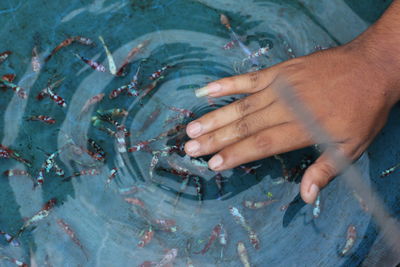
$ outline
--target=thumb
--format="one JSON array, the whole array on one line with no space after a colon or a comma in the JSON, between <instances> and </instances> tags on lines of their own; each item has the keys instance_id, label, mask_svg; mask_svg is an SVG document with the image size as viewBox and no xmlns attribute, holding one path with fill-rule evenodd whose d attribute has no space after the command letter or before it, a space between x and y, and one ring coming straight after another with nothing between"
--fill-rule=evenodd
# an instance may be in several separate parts
<instances>
[{"instance_id":1,"label":"thumb","mask_svg":"<svg viewBox=\"0 0 400 267\"><path fill-rule=\"evenodd\" d=\"M340 171L340 169L337 165L327 154L328 153L323 153L316 161L316 162L309 167L305 172L302 179L300 189L301 197L306 203L310 204L314 203L321 189L327 185Z\"/></svg>"}]
</instances>

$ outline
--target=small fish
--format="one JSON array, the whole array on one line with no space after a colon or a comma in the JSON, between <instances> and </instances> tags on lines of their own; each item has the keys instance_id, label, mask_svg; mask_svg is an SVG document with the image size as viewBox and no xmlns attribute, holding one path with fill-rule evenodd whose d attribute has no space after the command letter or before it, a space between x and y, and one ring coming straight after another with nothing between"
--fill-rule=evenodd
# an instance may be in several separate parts
<instances>
[{"instance_id":1,"label":"small fish","mask_svg":"<svg viewBox=\"0 0 400 267\"><path fill-rule=\"evenodd\" d=\"M240 46L240 45L237 40L232 40L230 41L223 46L223 49L226 50L230 50L234 48L238 45ZM248 36L241 36L240 35L239 40L243 42L246 41L247 37Z\"/></svg>"},{"instance_id":2,"label":"small fish","mask_svg":"<svg viewBox=\"0 0 400 267\"><path fill-rule=\"evenodd\" d=\"M129 133L124 125L119 124L119 122L113 119L111 115L99 115L95 118L102 121L110 123L114 125L118 131L123 131L124 135L126 136L130 136L130 133Z\"/></svg>"},{"instance_id":3,"label":"small fish","mask_svg":"<svg viewBox=\"0 0 400 267\"><path fill-rule=\"evenodd\" d=\"M39 186L43 184L44 182L44 171L45 171L42 167L39 171L39 173L37 177L36 176L36 181L35 186Z\"/></svg>"},{"instance_id":4,"label":"small fish","mask_svg":"<svg viewBox=\"0 0 400 267\"><path fill-rule=\"evenodd\" d=\"M245 173L245 175L250 174L251 174L255 175L256 173L256 169L260 168L262 166L260 163L260 165L249 167L248 167L244 165L239 166L239 168L243 170Z\"/></svg>"},{"instance_id":5,"label":"small fish","mask_svg":"<svg viewBox=\"0 0 400 267\"><path fill-rule=\"evenodd\" d=\"M53 118L49 116L41 115L37 115L39 116L32 116L26 119L28 121L39 121L43 122L47 124L55 124L56 122L57 121Z\"/></svg>"},{"instance_id":6,"label":"small fish","mask_svg":"<svg viewBox=\"0 0 400 267\"><path fill-rule=\"evenodd\" d=\"M118 88L113 90L109 95L109 99L114 99L118 97L119 95L128 90L128 86L126 85L122 85L124 86L118 87Z\"/></svg>"},{"instance_id":7,"label":"small fish","mask_svg":"<svg viewBox=\"0 0 400 267\"><path fill-rule=\"evenodd\" d=\"M221 24L225 26L228 30L232 30L230 29L232 28L229 20L227 16L223 14L220 15L220 20Z\"/></svg>"},{"instance_id":8,"label":"small fish","mask_svg":"<svg viewBox=\"0 0 400 267\"><path fill-rule=\"evenodd\" d=\"M369 210L369 209L364 199L363 199L358 195L356 191L353 191L353 195L359 203L361 207L364 210L362 211L368 212Z\"/></svg>"},{"instance_id":9,"label":"small fish","mask_svg":"<svg viewBox=\"0 0 400 267\"><path fill-rule=\"evenodd\" d=\"M124 60L121 66L118 70L116 74L116 76L125 76L125 70L126 68L130 63L136 54L137 54L145 47L150 43L150 40L146 40L135 47L130 51L129 52L127 56Z\"/></svg>"},{"instance_id":10,"label":"small fish","mask_svg":"<svg viewBox=\"0 0 400 267\"><path fill-rule=\"evenodd\" d=\"M0 158L11 158L11 155L13 151L6 147L2 145L0 145Z\"/></svg>"},{"instance_id":11,"label":"small fish","mask_svg":"<svg viewBox=\"0 0 400 267\"><path fill-rule=\"evenodd\" d=\"M34 46L32 50L32 55L31 62L32 70L37 73L39 73L42 67L41 64L39 55L37 46Z\"/></svg>"},{"instance_id":12,"label":"small fish","mask_svg":"<svg viewBox=\"0 0 400 267\"><path fill-rule=\"evenodd\" d=\"M219 244L222 246L221 251L221 257L220 257L222 260L223 256L224 248L226 247L227 243L227 232L225 228L221 223L221 228L218 238Z\"/></svg>"},{"instance_id":13,"label":"small fish","mask_svg":"<svg viewBox=\"0 0 400 267\"><path fill-rule=\"evenodd\" d=\"M380 177L382 178L387 176L391 174L397 170L399 167L400 169L400 163L397 164L381 172Z\"/></svg>"},{"instance_id":14,"label":"small fish","mask_svg":"<svg viewBox=\"0 0 400 267\"><path fill-rule=\"evenodd\" d=\"M279 155L274 155L274 158L279 161L282 169L283 179L278 179L277 181L273 181L273 184L278 184L283 183L289 179L291 175L291 173L288 169L286 165L285 161L283 157Z\"/></svg>"},{"instance_id":15,"label":"small fish","mask_svg":"<svg viewBox=\"0 0 400 267\"><path fill-rule=\"evenodd\" d=\"M0 230L0 234L3 235L6 241L7 242L12 243L10 244L14 247L19 247L21 245L19 241L13 238L13 236L7 233Z\"/></svg>"},{"instance_id":16,"label":"small fish","mask_svg":"<svg viewBox=\"0 0 400 267\"><path fill-rule=\"evenodd\" d=\"M26 176L30 178L31 178L31 176L26 170L16 169L11 169L9 170L5 170L3 174L8 177L21 176Z\"/></svg>"},{"instance_id":17,"label":"small fish","mask_svg":"<svg viewBox=\"0 0 400 267\"><path fill-rule=\"evenodd\" d=\"M149 78L149 79L154 81L155 80L159 79L165 72L168 69L173 67L169 65L165 65L167 66L163 66L163 67L152 74L151 75Z\"/></svg>"},{"instance_id":18,"label":"small fish","mask_svg":"<svg viewBox=\"0 0 400 267\"><path fill-rule=\"evenodd\" d=\"M157 220L153 220L153 223L160 227L160 231L161 230L168 232L175 232L177 231L176 222L175 220L165 219L155 219Z\"/></svg>"},{"instance_id":19,"label":"small fish","mask_svg":"<svg viewBox=\"0 0 400 267\"><path fill-rule=\"evenodd\" d=\"M286 211L288 209L289 205L290 204L285 204L287 205L283 205L280 207L280 211Z\"/></svg>"},{"instance_id":20,"label":"small fish","mask_svg":"<svg viewBox=\"0 0 400 267\"><path fill-rule=\"evenodd\" d=\"M109 136L116 137L117 133L111 129L107 127L99 127L98 129L108 134Z\"/></svg>"},{"instance_id":21,"label":"small fish","mask_svg":"<svg viewBox=\"0 0 400 267\"><path fill-rule=\"evenodd\" d=\"M215 182L217 186L218 190L218 198L220 199L222 197L223 193L223 185L224 179L221 173L218 173L215 177Z\"/></svg>"},{"instance_id":22,"label":"small fish","mask_svg":"<svg viewBox=\"0 0 400 267\"><path fill-rule=\"evenodd\" d=\"M259 57L263 55L266 56L270 49L269 47L263 47L254 52L249 55L248 56L245 60L245 61L247 60L251 60L255 58Z\"/></svg>"},{"instance_id":23,"label":"small fish","mask_svg":"<svg viewBox=\"0 0 400 267\"><path fill-rule=\"evenodd\" d=\"M144 131L148 129L149 126L153 123L154 123L161 113L161 109L158 105L151 113L147 118L144 123L142 127L140 129L138 135L139 135L144 132Z\"/></svg>"},{"instance_id":24,"label":"small fish","mask_svg":"<svg viewBox=\"0 0 400 267\"><path fill-rule=\"evenodd\" d=\"M126 145L125 135L123 131L122 130L118 130L115 135L117 147L117 149L119 153L125 153L127 152Z\"/></svg>"},{"instance_id":25,"label":"small fish","mask_svg":"<svg viewBox=\"0 0 400 267\"><path fill-rule=\"evenodd\" d=\"M339 256L343 257L344 256L348 253L353 246L355 242L357 235L356 228L353 224L348 227L346 241L344 248L339 252Z\"/></svg>"},{"instance_id":26,"label":"small fish","mask_svg":"<svg viewBox=\"0 0 400 267\"><path fill-rule=\"evenodd\" d=\"M148 244L149 243L150 243L154 235L154 230L153 232L151 225L149 228L144 234L142 238L139 242L137 246L142 248Z\"/></svg>"},{"instance_id":27,"label":"small fish","mask_svg":"<svg viewBox=\"0 0 400 267\"><path fill-rule=\"evenodd\" d=\"M60 219L56 221L58 222L57 223L65 232L77 246L81 249L84 254L86 258L87 260L88 258L88 256L86 252L79 239L77 238L75 233L71 228L64 220Z\"/></svg>"},{"instance_id":28,"label":"small fish","mask_svg":"<svg viewBox=\"0 0 400 267\"><path fill-rule=\"evenodd\" d=\"M153 81L153 82L143 89L143 93L140 97L140 99L142 99L151 93L157 86L159 82L160 81L165 77L163 76L162 76L158 79Z\"/></svg>"},{"instance_id":29,"label":"small fish","mask_svg":"<svg viewBox=\"0 0 400 267\"><path fill-rule=\"evenodd\" d=\"M144 208L145 206L144 202L137 198L125 198L124 200L128 203Z\"/></svg>"},{"instance_id":30,"label":"small fish","mask_svg":"<svg viewBox=\"0 0 400 267\"><path fill-rule=\"evenodd\" d=\"M183 193L185 192L190 180L190 176L188 175L184 175L179 190L175 199L174 206L176 206L177 205L180 198Z\"/></svg>"},{"instance_id":31,"label":"small fish","mask_svg":"<svg viewBox=\"0 0 400 267\"><path fill-rule=\"evenodd\" d=\"M4 75L0 78L4 80L12 83L15 79L16 75L14 74L6 74ZM3 84L0 84L0 88L3 88L1 89L6 90L7 88L7 86Z\"/></svg>"},{"instance_id":32,"label":"small fish","mask_svg":"<svg viewBox=\"0 0 400 267\"><path fill-rule=\"evenodd\" d=\"M36 214L26 221L17 233L9 242L10 242L16 238L18 238L29 226L42 220L48 216L49 216L50 212L57 202L58 201L54 198L53 198L48 201L45 204L40 211L36 213Z\"/></svg>"},{"instance_id":33,"label":"small fish","mask_svg":"<svg viewBox=\"0 0 400 267\"><path fill-rule=\"evenodd\" d=\"M258 238L257 234L252 230L248 232L248 234L250 241L254 248L258 250L260 247L260 240Z\"/></svg>"},{"instance_id":34,"label":"small fish","mask_svg":"<svg viewBox=\"0 0 400 267\"><path fill-rule=\"evenodd\" d=\"M87 100L85 104L84 105L81 110L81 114L84 113L86 113L88 111L89 107L95 104L101 102L104 97L104 93L101 93L94 96Z\"/></svg>"},{"instance_id":35,"label":"small fish","mask_svg":"<svg viewBox=\"0 0 400 267\"><path fill-rule=\"evenodd\" d=\"M124 109L116 108L112 108L114 109L104 110L106 111L101 110L97 110L97 113L100 115L102 115L114 117L124 117L128 115L128 112Z\"/></svg>"},{"instance_id":36,"label":"small fish","mask_svg":"<svg viewBox=\"0 0 400 267\"><path fill-rule=\"evenodd\" d=\"M0 53L0 64L4 62L12 53L11 51L7 51Z\"/></svg>"},{"instance_id":37,"label":"small fish","mask_svg":"<svg viewBox=\"0 0 400 267\"><path fill-rule=\"evenodd\" d=\"M29 167L31 167L31 162L23 158L16 152L9 148L5 146L0 144L0 158L12 158L28 166Z\"/></svg>"},{"instance_id":38,"label":"small fish","mask_svg":"<svg viewBox=\"0 0 400 267\"><path fill-rule=\"evenodd\" d=\"M52 168L54 167L55 161L56 156L60 153L60 150L58 150L51 154L48 154L48 156L44 163L43 162L42 168L47 172L45 173L49 173Z\"/></svg>"},{"instance_id":39,"label":"small fish","mask_svg":"<svg viewBox=\"0 0 400 267\"><path fill-rule=\"evenodd\" d=\"M60 106L64 108L67 106L67 105L64 99L60 96L56 94L49 88L47 88L47 94L51 100L52 100Z\"/></svg>"},{"instance_id":40,"label":"small fish","mask_svg":"<svg viewBox=\"0 0 400 267\"><path fill-rule=\"evenodd\" d=\"M197 194L199 206L202 204L203 198L203 191L201 181L199 177L197 176L193 176L193 180L195 184L196 194Z\"/></svg>"},{"instance_id":41,"label":"small fish","mask_svg":"<svg viewBox=\"0 0 400 267\"><path fill-rule=\"evenodd\" d=\"M195 115L192 111L185 109L183 109L175 107L169 107L170 110L178 112L183 116L189 118L194 118L195 116Z\"/></svg>"},{"instance_id":42,"label":"small fish","mask_svg":"<svg viewBox=\"0 0 400 267\"><path fill-rule=\"evenodd\" d=\"M118 190L121 195L135 194L136 193L140 190L137 186L133 186L131 187L125 188L121 188Z\"/></svg>"},{"instance_id":43,"label":"small fish","mask_svg":"<svg viewBox=\"0 0 400 267\"><path fill-rule=\"evenodd\" d=\"M103 148L94 140L90 138L89 137L87 141L90 147L103 158L107 157L106 156L106 154Z\"/></svg>"},{"instance_id":44,"label":"small fish","mask_svg":"<svg viewBox=\"0 0 400 267\"><path fill-rule=\"evenodd\" d=\"M149 140L145 141L142 141L133 146L129 148L128 147L128 152L135 152L147 149L149 148L148 146L152 141L153 140Z\"/></svg>"},{"instance_id":45,"label":"small fish","mask_svg":"<svg viewBox=\"0 0 400 267\"><path fill-rule=\"evenodd\" d=\"M214 227L214 228L209 239L209 240L203 249L199 252L195 253L196 254L200 254L200 253L204 255L209 249L213 242L217 239L220 234L221 230L221 224L219 224Z\"/></svg>"},{"instance_id":46,"label":"small fish","mask_svg":"<svg viewBox=\"0 0 400 267\"><path fill-rule=\"evenodd\" d=\"M318 194L317 199L315 201L313 211L313 216L315 219L318 218L321 212L320 194Z\"/></svg>"},{"instance_id":47,"label":"small fish","mask_svg":"<svg viewBox=\"0 0 400 267\"><path fill-rule=\"evenodd\" d=\"M0 259L6 260L15 264L16 266L21 267L29 267L29 265L14 258L9 257L5 256L0 256Z\"/></svg>"},{"instance_id":48,"label":"small fish","mask_svg":"<svg viewBox=\"0 0 400 267\"><path fill-rule=\"evenodd\" d=\"M69 38L68 38L63 41L53 49L51 53L45 58L45 62L48 62L51 58L53 56L61 49L70 45L73 43L74 39L75 38L71 37Z\"/></svg>"},{"instance_id":49,"label":"small fish","mask_svg":"<svg viewBox=\"0 0 400 267\"><path fill-rule=\"evenodd\" d=\"M225 50L229 50L233 49L236 45L236 42L233 40L229 42L224 45L223 48Z\"/></svg>"},{"instance_id":50,"label":"small fish","mask_svg":"<svg viewBox=\"0 0 400 267\"><path fill-rule=\"evenodd\" d=\"M8 81L8 79L3 79L4 75L1 79L0 77L0 84L4 85L3 86L11 88L17 95L19 97L22 99L26 99L27 97L26 90L13 83Z\"/></svg>"},{"instance_id":51,"label":"small fish","mask_svg":"<svg viewBox=\"0 0 400 267\"><path fill-rule=\"evenodd\" d=\"M251 266L250 263L247 251L243 242L238 242L237 247L237 251L240 259L244 267L249 267Z\"/></svg>"},{"instance_id":52,"label":"small fish","mask_svg":"<svg viewBox=\"0 0 400 267\"><path fill-rule=\"evenodd\" d=\"M108 186L112 181L113 180L114 180L118 172L118 169L116 168L112 168L108 177L106 181L106 186Z\"/></svg>"},{"instance_id":53,"label":"small fish","mask_svg":"<svg viewBox=\"0 0 400 267\"><path fill-rule=\"evenodd\" d=\"M64 177L65 173L63 169L54 162L54 170L56 175L60 177Z\"/></svg>"},{"instance_id":54,"label":"small fish","mask_svg":"<svg viewBox=\"0 0 400 267\"><path fill-rule=\"evenodd\" d=\"M81 36L76 36L72 38L74 39L73 40L81 44L89 46L94 46L95 44L93 40L89 38Z\"/></svg>"},{"instance_id":55,"label":"small fish","mask_svg":"<svg viewBox=\"0 0 400 267\"><path fill-rule=\"evenodd\" d=\"M152 181L153 179L153 177L154 171L159 161L160 157L160 153L153 153L153 155L152 159L150 163L149 170L149 176Z\"/></svg>"},{"instance_id":56,"label":"small fish","mask_svg":"<svg viewBox=\"0 0 400 267\"><path fill-rule=\"evenodd\" d=\"M54 48L50 54L50 55L45 58L45 62L48 62L51 58L53 56L61 49L66 47L70 45L74 42L77 42L84 45L88 45L90 46L94 44L94 42L88 38L80 36L76 36L74 37L70 37L61 42L58 46Z\"/></svg>"},{"instance_id":57,"label":"small fish","mask_svg":"<svg viewBox=\"0 0 400 267\"><path fill-rule=\"evenodd\" d=\"M90 169L86 169L79 171L81 172L76 172L72 175L64 179L63 182L68 181L75 177L84 176L92 176L99 175L101 173L98 169L94 168L88 168Z\"/></svg>"},{"instance_id":58,"label":"small fish","mask_svg":"<svg viewBox=\"0 0 400 267\"><path fill-rule=\"evenodd\" d=\"M169 250L165 255L163 259L158 263L154 266L157 267L164 267L171 266L178 254L178 249L174 249L176 248Z\"/></svg>"},{"instance_id":59,"label":"small fish","mask_svg":"<svg viewBox=\"0 0 400 267\"><path fill-rule=\"evenodd\" d=\"M106 68L101 64L95 61L93 61L89 59L78 54L74 54L76 57L84 62L93 69L100 72L106 72Z\"/></svg>"},{"instance_id":60,"label":"small fish","mask_svg":"<svg viewBox=\"0 0 400 267\"><path fill-rule=\"evenodd\" d=\"M286 54L290 57L288 58L296 58L296 55L293 50L290 46L287 41L283 40L282 44Z\"/></svg>"},{"instance_id":61,"label":"small fish","mask_svg":"<svg viewBox=\"0 0 400 267\"><path fill-rule=\"evenodd\" d=\"M39 93L36 97L36 99L40 101L41 100L45 98L47 96L49 96L48 92L49 90L52 91L56 88L60 86L62 82L65 78L61 78L63 79L60 79L51 84L50 84L39 92Z\"/></svg>"},{"instance_id":62,"label":"small fish","mask_svg":"<svg viewBox=\"0 0 400 267\"><path fill-rule=\"evenodd\" d=\"M138 78L141 66L141 62L138 67L136 72L131 81L128 85L128 95L131 96L139 96L139 90L138 92L139 82L139 78Z\"/></svg>"},{"instance_id":63,"label":"small fish","mask_svg":"<svg viewBox=\"0 0 400 267\"><path fill-rule=\"evenodd\" d=\"M250 209L259 209L267 206L277 201L278 200L272 200L256 202L248 200L244 200L246 201L243 201L243 206Z\"/></svg>"},{"instance_id":64,"label":"small fish","mask_svg":"<svg viewBox=\"0 0 400 267\"><path fill-rule=\"evenodd\" d=\"M221 230L218 237L220 245L222 246L226 246L227 244L227 234L226 229L222 226L224 225L220 224L221 226Z\"/></svg>"},{"instance_id":65,"label":"small fish","mask_svg":"<svg viewBox=\"0 0 400 267\"><path fill-rule=\"evenodd\" d=\"M230 206L232 207L229 207L229 211L234 218L235 221L245 229L248 233L250 241L255 249L259 249L260 242L256 234L249 225L246 220L243 216L238 209L239 208L234 207Z\"/></svg>"},{"instance_id":66,"label":"small fish","mask_svg":"<svg viewBox=\"0 0 400 267\"><path fill-rule=\"evenodd\" d=\"M170 129L160 134L155 138L151 139L155 141L160 140L166 137L171 137L180 133L184 133L182 132L186 129L186 125L184 124L180 124L176 125Z\"/></svg>"},{"instance_id":67,"label":"small fish","mask_svg":"<svg viewBox=\"0 0 400 267\"><path fill-rule=\"evenodd\" d=\"M117 73L117 69L115 64L114 59L111 52L109 50L105 42L103 37L101 36L98 37L102 44L106 53L108 61L110 73L113 75L116 75Z\"/></svg>"}]
</instances>

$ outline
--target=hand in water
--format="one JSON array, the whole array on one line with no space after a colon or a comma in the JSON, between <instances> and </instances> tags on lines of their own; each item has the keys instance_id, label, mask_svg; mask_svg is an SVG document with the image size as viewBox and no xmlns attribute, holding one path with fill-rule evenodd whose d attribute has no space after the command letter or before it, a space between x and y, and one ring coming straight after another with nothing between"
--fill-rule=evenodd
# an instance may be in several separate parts
<instances>
[{"instance_id":1,"label":"hand in water","mask_svg":"<svg viewBox=\"0 0 400 267\"><path fill-rule=\"evenodd\" d=\"M211 83L205 87L196 91L197 96L217 97L238 94L251 94L245 98L207 114L189 124L186 132L192 140L185 145L186 153L195 157L216 153L209 162L209 167L216 171L226 170L248 162L312 145L314 142L310 133L296 117L284 100L280 98L277 77L283 78L292 88L294 93L313 114L316 120L332 138L336 147L351 160L356 160L365 150L384 125L389 112L398 99L398 81L396 69L400 64L395 59L380 52L375 45L382 31L377 25L349 44L332 49L322 51L303 57L287 61L267 69L247 74L222 79ZM324 153L306 170L301 183L301 196L308 203L313 203L320 189L327 185L342 169L329 157Z\"/></svg>"}]
</instances>

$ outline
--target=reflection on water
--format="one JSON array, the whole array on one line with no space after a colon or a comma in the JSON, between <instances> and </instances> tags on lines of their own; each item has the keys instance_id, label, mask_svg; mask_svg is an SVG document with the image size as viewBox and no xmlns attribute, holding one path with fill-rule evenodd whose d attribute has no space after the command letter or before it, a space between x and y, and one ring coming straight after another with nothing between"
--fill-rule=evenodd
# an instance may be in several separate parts
<instances>
[{"instance_id":1,"label":"reflection on water","mask_svg":"<svg viewBox=\"0 0 400 267\"><path fill-rule=\"evenodd\" d=\"M244 260L244 248L252 265L288 266L303 262L308 265L335 265L360 262L368 250L374 235L368 233L369 216L363 211L358 199L337 178L321 193L319 206L307 206L299 197L298 183L305 168L317 154L311 149L261 161L220 173L214 173L207 168L206 159L192 159L184 155L182 147L187 140L183 125L207 112L237 100L231 96L221 99L197 99L193 90L215 79L270 66L285 60L313 52L318 47L330 47L338 44L353 33L336 34L311 12L317 8L301 1L239 1L233 5L230 1L116 1L96 0L83 5L81 1L58 2L41 1L1 4L2 38L1 51L12 50L12 54L1 65L1 74L17 74L13 83L27 90L28 98L22 99L10 89L4 90L0 104L4 110L2 124L2 144L19 154L3 148L2 171L15 170L4 174L2 182L0 230L4 231L0 256L5 266L19 265L14 258L36 266L167 266L170 262L180 266L240 266ZM345 246L348 225L356 226L358 237L353 248L342 258L338 253ZM359 162L365 180L369 182L368 159L365 155ZM220 13L228 14L231 28L220 24ZM104 37L104 42L112 54L107 56L99 36ZM118 76L116 71L126 62L125 74ZM348 8L340 1L336 1L339 11ZM111 57L117 66L110 75ZM346 13L344 17L358 19L353 13ZM318 10L323 12L325 1L321 1ZM56 51L48 61L43 63L51 51ZM95 45L77 36L91 38ZM16 235L12 243L6 234ZM34 46L38 54L31 57ZM59 49L52 50L66 39ZM36 99L41 92L45 99Z\"/></svg>"}]
</instances>

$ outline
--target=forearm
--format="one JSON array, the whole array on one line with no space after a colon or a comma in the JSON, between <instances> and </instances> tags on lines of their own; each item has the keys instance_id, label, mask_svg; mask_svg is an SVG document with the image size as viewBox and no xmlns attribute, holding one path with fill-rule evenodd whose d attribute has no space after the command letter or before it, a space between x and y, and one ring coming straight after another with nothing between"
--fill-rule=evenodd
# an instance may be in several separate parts
<instances>
[{"instance_id":1,"label":"forearm","mask_svg":"<svg viewBox=\"0 0 400 267\"><path fill-rule=\"evenodd\" d=\"M387 94L389 98L394 99L393 104L400 99L400 0L394 0L392 4L380 19L365 32L352 42L349 45L350 49L358 49L359 51L369 64L376 67L376 71L377 79L380 79L387 84L388 91L383 93Z\"/></svg>"}]
</instances>

